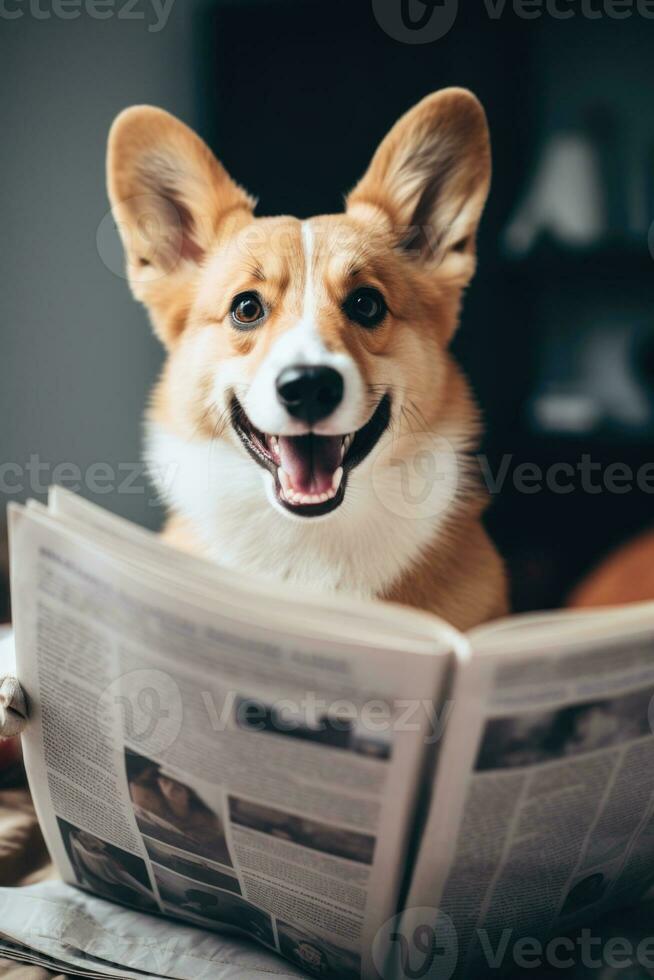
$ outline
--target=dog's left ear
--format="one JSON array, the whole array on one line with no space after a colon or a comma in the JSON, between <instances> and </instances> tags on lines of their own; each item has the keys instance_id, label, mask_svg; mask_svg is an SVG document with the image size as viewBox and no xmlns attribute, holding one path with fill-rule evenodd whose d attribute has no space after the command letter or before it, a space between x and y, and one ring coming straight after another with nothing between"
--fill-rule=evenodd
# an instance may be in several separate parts
<instances>
[{"instance_id":1,"label":"dog's left ear","mask_svg":"<svg viewBox=\"0 0 654 980\"><path fill-rule=\"evenodd\" d=\"M449 88L426 97L398 121L380 145L366 174L346 199L348 212L369 219L375 215L389 225L397 243L414 253L417 260L429 264L440 264L451 255L458 255L453 271L468 279L474 270L475 236L490 184L491 162L489 133L484 110L474 95L465 89Z\"/></svg>"},{"instance_id":2,"label":"dog's left ear","mask_svg":"<svg viewBox=\"0 0 654 980\"><path fill-rule=\"evenodd\" d=\"M195 280L206 252L223 232L228 221L250 221L255 201L234 182L206 144L187 126L164 110L149 106L135 106L123 111L114 121L109 136L107 158L107 179L109 196L125 250L129 282L135 296L148 307L155 330L165 345L170 346L183 329Z\"/></svg>"}]
</instances>

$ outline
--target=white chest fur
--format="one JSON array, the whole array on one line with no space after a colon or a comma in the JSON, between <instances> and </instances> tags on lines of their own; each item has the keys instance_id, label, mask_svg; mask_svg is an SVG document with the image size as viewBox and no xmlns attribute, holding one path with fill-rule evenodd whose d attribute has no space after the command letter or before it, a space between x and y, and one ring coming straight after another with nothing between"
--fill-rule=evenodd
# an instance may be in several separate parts
<instances>
[{"instance_id":1,"label":"white chest fur","mask_svg":"<svg viewBox=\"0 0 654 980\"><path fill-rule=\"evenodd\" d=\"M369 597L381 594L410 567L436 538L456 495L450 479L443 482L440 506L432 505L424 513L390 505L392 488L383 481L398 479L398 472L389 466L387 475L370 458L351 472L344 502L335 512L323 518L305 519L280 512L271 502L271 477L248 458L243 451L221 440L185 441L152 423L147 429L146 456L149 472L163 500L174 512L188 519L213 560L224 566L327 591L342 591L352 596Z\"/></svg>"}]
</instances>

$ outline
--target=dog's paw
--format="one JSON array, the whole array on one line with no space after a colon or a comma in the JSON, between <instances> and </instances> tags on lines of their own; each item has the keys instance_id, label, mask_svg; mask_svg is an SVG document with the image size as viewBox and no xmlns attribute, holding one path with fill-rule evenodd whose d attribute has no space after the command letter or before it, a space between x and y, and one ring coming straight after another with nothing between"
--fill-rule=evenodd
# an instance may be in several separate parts
<instances>
[{"instance_id":1,"label":"dog's paw","mask_svg":"<svg viewBox=\"0 0 654 980\"><path fill-rule=\"evenodd\" d=\"M0 677L0 738L9 738L20 734L26 726L28 718L27 705L24 693L18 681L13 676Z\"/></svg>"}]
</instances>

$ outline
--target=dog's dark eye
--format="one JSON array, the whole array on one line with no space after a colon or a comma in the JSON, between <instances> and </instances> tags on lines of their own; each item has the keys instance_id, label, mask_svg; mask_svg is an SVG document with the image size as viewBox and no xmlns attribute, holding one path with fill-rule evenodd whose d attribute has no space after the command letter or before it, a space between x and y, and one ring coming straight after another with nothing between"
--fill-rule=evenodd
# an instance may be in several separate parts
<instances>
[{"instance_id":1,"label":"dog's dark eye","mask_svg":"<svg viewBox=\"0 0 654 980\"><path fill-rule=\"evenodd\" d=\"M235 325L241 328L254 326L265 316L265 310L262 302L259 296L255 292L241 293L233 299L231 310L231 315Z\"/></svg>"},{"instance_id":2,"label":"dog's dark eye","mask_svg":"<svg viewBox=\"0 0 654 980\"><path fill-rule=\"evenodd\" d=\"M363 287L354 291L346 300L344 306L345 312L350 319L362 326L370 328L377 326L384 318L387 312L387 307L383 296L378 290L371 287Z\"/></svg>"}]
</instances>

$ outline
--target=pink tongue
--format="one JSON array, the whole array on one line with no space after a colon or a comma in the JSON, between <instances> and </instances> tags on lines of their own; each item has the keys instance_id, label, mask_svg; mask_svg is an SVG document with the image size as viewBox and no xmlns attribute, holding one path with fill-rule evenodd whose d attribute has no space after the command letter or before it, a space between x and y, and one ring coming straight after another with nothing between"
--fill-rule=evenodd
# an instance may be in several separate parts
<instances>
[{"instance_id":1,"label":"pink tongue","mask_svg":"<svg viewBox=\"0 0 654 980\"><path fill-rule=\"evenodd\" d=\"M278 441L281 466L288 476L292 487L296 492L306 494L320 494L331 490L334 472L341 466L341 455L342 437L323 437L310 434L305 436L295 437L280 436Z\"/></svg>"}]
</instances>

